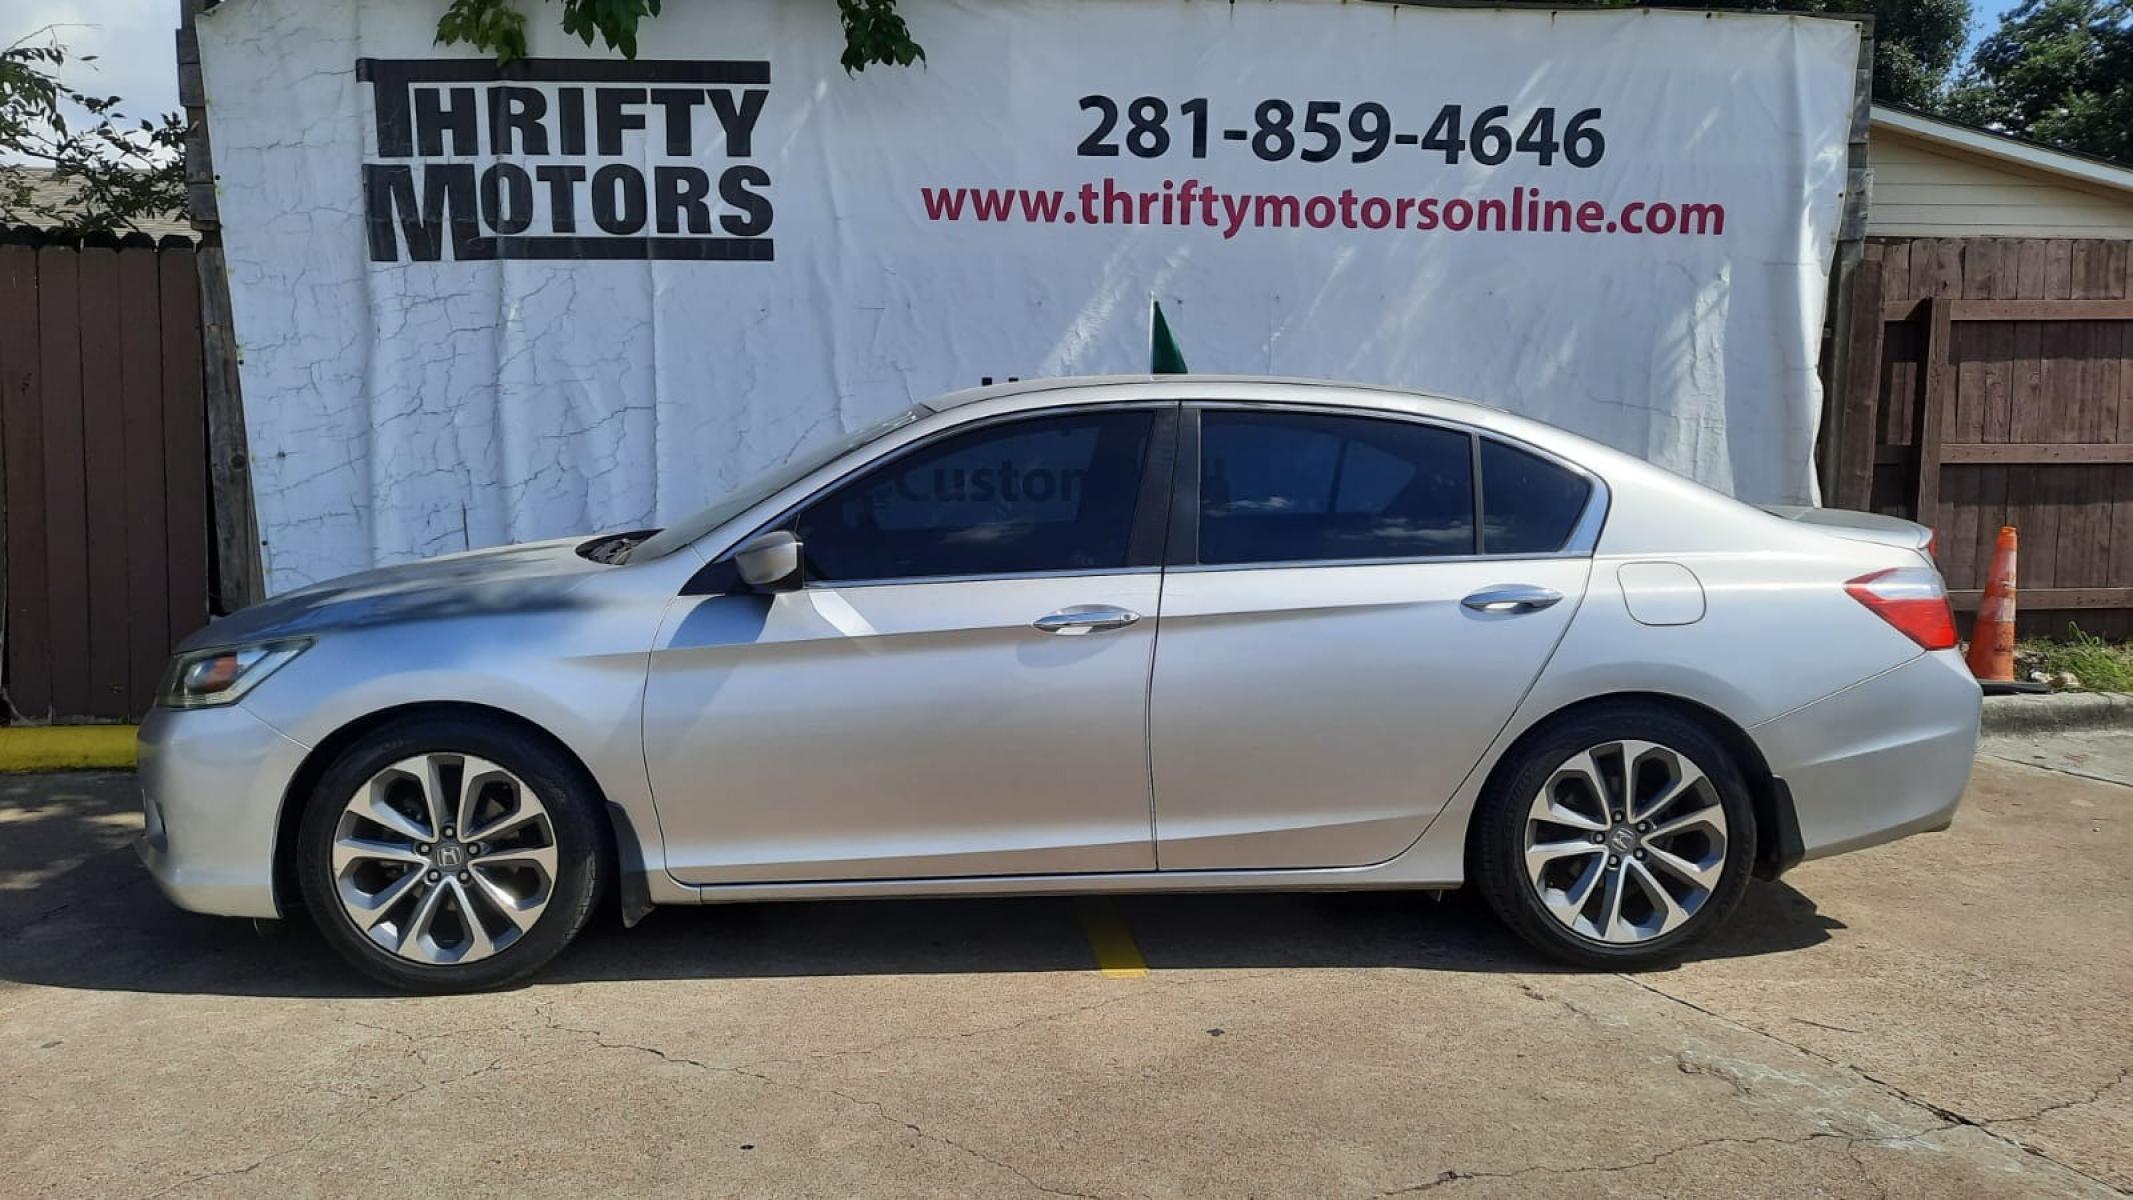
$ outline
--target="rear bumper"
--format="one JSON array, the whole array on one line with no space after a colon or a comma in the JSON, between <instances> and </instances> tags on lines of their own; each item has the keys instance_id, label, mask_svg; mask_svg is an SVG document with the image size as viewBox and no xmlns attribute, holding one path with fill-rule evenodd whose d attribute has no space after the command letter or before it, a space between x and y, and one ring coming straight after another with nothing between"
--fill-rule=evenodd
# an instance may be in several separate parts
<instances>
[{"instance_id":1,"label":"rear bumper","mask_svg":"<svg viewBox=\"0 0 2133 1200\"><path fill-rule=\"evenodd\" d=\"M1925 654L1843 691L1758 726L1751 731L1773 773L1787 784L1797 821L1799 858L1815 859L1862 848L1948 826L1966 787L1976 750L1982 699L1979 686L1953 650Z\"/></svg>"},{"instance_id":2,"label":"rear bumper","mask_svg":"<svg viewBox=\"0 0 2133 1200\"><path fill-rule=\"evenodd\" d=\"M146 827L136 843L137 852L165 894L181 908L211 914L267 918L281 916L274 893L274 856L277 821L286 786L307 750L238 706L177 711L155 708L139 727L138 773Z\"/></svg>"}]
</instances>

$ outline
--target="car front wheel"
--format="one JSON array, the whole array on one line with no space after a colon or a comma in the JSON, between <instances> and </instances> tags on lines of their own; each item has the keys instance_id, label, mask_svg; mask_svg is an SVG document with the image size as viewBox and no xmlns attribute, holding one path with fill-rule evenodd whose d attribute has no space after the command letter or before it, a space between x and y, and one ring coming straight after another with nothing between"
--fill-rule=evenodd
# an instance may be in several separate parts
<instances>
[{"instance_id":1,"label":"car front wheel","mask_svg":"<svg viewBox=\"0 0 2133 1200\"><path fill-rule=\"evenodd\" d=\"M324 938L359 970L399 990L437 992L477 990L507 985L531 974L559 953L585 923L602 880L601 830L584 773L556 750L498 724L468 718L415 718L386 725L341 755L322 777L299 828L298 869L307 908Z\"/></svg>"},{"instance_id":2,"label":"car front wheel","mask_svg":"<svg viewBox=\"0 0 2133 1200\"><path fill-rule=\"evenodd\" d=\"M1755 822L1746 781L1724 745L1700 723L1670 708L1625 703L1591 710L1543 731L1492 781L1479 809L1472 868L1476 881L1498 915L1528 943L1575 965L1621 969L1672 961L1725 920L1746 889L1755 855Z\"/></svg>"}]
</instances>

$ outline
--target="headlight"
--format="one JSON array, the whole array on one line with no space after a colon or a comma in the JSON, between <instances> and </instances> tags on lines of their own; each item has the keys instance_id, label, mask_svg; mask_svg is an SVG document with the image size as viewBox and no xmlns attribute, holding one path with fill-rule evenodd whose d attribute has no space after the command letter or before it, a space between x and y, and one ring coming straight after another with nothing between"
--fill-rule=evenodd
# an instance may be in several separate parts
<instances>
[{"instance_id":1,"label":"headlight","mask_svg":"<svg viewBox=\"0 0 2133 1200\"><path fill-rule=\"evenodd\" d=\"M312 644L310 638L283 640L189 652L175 657L169 664L158 692L156 704L173 708L195 708L233 703Z\"/></svg>"}]
</instances>

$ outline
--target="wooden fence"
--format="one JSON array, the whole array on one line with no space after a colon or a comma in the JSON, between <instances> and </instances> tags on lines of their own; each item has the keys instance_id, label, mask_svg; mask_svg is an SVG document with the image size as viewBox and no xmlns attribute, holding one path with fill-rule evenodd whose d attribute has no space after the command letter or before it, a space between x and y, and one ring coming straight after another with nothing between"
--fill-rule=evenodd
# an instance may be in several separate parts
<instances>
[{"instance_id":1,"label":"wooden fence","mask_svg":"<svg viewBox=\"0 0 2133 1200\"><path fill-rule=\"evenodd\" d=\"M1999 526L2019 529L2020 627L2025 634L2060 633L2073 621L2092 634L2133 636L2133 299L2133 242L2121 240L1923 239L1870 242L1851 294L1848 371L1831 402L1843 405L1837 476L1830 485L1830 503L1920 519L1938 532L1938 556L1959 609L1974 609Z\"/></svg>"},{"instance_id":2,"label":"wooden fence","mask_svg":"<svg viewBox=\"0 0 2133 1200\"><path fill-rule=\"evenodd\" d=\"M21 719L123 718L144 713L171 645L207 620L210 590L206 428L203 409L199 291L194 249L175 237L159 246L137 236L120 245L0 244L0 487L5 543L0 549L0 595L4 595L5 701Z\"/></svg>"}]
</instances>

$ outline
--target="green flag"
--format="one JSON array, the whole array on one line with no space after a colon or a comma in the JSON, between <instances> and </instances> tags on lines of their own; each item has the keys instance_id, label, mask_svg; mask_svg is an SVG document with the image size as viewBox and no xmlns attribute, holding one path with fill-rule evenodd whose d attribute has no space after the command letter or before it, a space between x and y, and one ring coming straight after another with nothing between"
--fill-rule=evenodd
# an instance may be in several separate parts
<instances>
[{"instance_id":1,"label":"green flag","mask_svg":"<svg viewBox=\"0 0 2133 1200\"><path fill-rule=\"evenodd\" d=\"M1181 350L1165 318L1158 300L1153 303L1151 330L1151 374L1188 374L1188 368Z\"/></svg>"}]
</instances>

